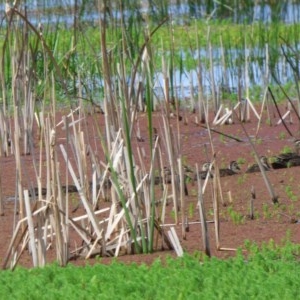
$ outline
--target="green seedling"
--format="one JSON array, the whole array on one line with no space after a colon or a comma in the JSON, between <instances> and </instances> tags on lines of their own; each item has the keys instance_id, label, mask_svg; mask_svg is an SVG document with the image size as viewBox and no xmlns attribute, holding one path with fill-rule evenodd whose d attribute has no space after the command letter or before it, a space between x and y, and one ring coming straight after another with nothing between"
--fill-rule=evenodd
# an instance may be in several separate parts
<instances>
[{"instance_id":1,"label":"green seedling","mask_svg":"<svg viewBox=\"0 0 300 300\"><path fill-rule=\"evenodd\" d=\"M242 224L244 223L244 219L245 219L243 215L240 213L234 210L232 206L229 206L227 209L227 211L232 222L236 225Z\"/></svg>"}]
</instances>

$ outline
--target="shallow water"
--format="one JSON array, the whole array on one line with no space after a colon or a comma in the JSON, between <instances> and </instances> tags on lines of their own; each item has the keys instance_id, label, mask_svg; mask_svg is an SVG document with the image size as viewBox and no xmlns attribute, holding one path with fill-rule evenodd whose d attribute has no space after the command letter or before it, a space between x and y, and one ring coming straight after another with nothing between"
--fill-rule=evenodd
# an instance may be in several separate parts
<instances>
[{"instance_id":1,"label":"shallow water","mask_svg":"<svg viewBox=\"0 0 300 300\"><path fill-rule=\"evenodd\" d=\"M247 73L243 64L238 66L233 65L224 67L222 63L222 48L214 48L212 53L213 57L212 75L209 64L202 64L201 69L201 76L204 95L211 95L213 82L215 91L217 97L222 97L222 93L227 93L236 94L239 87L245 90L247 86L251 87L256 86L265 86L276 83L271 76L266 77L266 63L259 63L257 59L265 61L265 49L253 49L246 51L250 59ZM54 24L61 23L68 27L72 27L74 23L74 15L65 13L52 13L50 14L36 13L42 11L46 8L63 6L64 8L74 6L76 0L57 1L59 0L47 1L30 0L26 2L29 20L32 24L36 25L40 22L44 24ZM197 97L198 91L198 83L197 68L189 70L184 68L182 72L176 68L173 73L174 79L173 91L179 99L191 98L191 96ZM168 7L168 14L177 22L181 22L186 19L191 20L194 18L207 18L207 14L205 5L196 5L192 11L187 1L179 1L180 5L176 5L174 1L170 1L171 3ZM242 21L253 22L261 21L267 23L272 20L272 11L269 5L256 4L246 14L239 16ZM300 21L300 3L282 2L281 8L276 16L281 21L287 23L295 23ZM294 80L293 70L282 56L275 64L273 70L278 81L283 85ZM96 9L91 10L87 8L80 16L80 20L94 24L100 17ZM162 88L164 85L162 72L156 72L154 91L156 95L160 99L164 97L164 93ZM231 49L226 55L231 55L231 62L245 58L245 50ZM198 54L203 60L208 59L209 55L208 49L197 49L193 55L196 63ZM140 13L148 13L151 9L148 4L151 1L141 1L141 6ZM89 82L94 82L95 78L86 78L86 84L90 86L93 93L97 93ZM125 11L125 19L134 14L138 12ZM116 10L111 13L117 18L121 17L120 11ZM219 7L216 5L211 17L214 18ZM236 18L237 10L227 18ZM4 4L0 5L2 17L4 13ZM186 55L182 51L183 64ZM79 7L83 1L77 1ZM97 82L101 86L101 78ZM198 3L205 3L205 1L198 1Z\"/></svg>"}]
</instances>

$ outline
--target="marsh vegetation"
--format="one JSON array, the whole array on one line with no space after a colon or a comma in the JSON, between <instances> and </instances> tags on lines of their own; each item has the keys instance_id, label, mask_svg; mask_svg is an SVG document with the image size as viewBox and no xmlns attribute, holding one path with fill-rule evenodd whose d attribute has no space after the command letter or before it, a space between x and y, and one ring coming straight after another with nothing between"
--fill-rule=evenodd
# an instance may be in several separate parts
<instances>
[{"instance_id":1,"label":"marsh vegetation","mask_svg":"<svg viewBox=\"0 0 300 300\"><path fill-rule=\"evenodd\" d=\"M183 239L188 225L185 199L188 176L183 149L185 140L180 133L180 122L187 122L185 114L192 113L196 124L209 132L208 143L212 154L208 157L217 173L219 165L211 136L210 123L214 126L250 121L250 112L254 113L258 133L265 107L277 107L280 101L288 103L289 113L279 118L281 122L293 113L299 118L300 107L299 70L298 54L300 27L298 20L300 5L297 1L269 1L254 5L252 1L173 1L103 1L79 1L61 2L46 1L16 1L14 6L7 1L1 27L1 58L0 145L1 165L8 156L15 159L16 184L14 188L15 214L12 239L3 262L3 268L14 268L25 250L29 248L34 266L44 266L48 248L55 247L56 258L60 265L66 265L70 257L117 256L121 253L150 253L158 249L175 249L182 255L176 231L163 229L168 204L171 208L175 224L181 224ZM221 248L219 238L219 202L223 200L219 176L214 176L212 183L212 202L217 249ZM196 195L202 224L206 224L206 216L202 200L209 180L197 178ZM84 214L73 218L71 202L75 202L84 207ZM277 204L277 197L266 175L262 172L271 200ZM229 207L228 214L238 223L243 223L244 217ZM70 230L76 233L82 244L70 247ZM258 158L254 144L243 127L242 133ZM70 199L70 186L79 196L75 201ZM28 160L35 176L29 178ZM209 254L209 245L204 238L205 252ZM4 197L0 197L2 213ZM155 119L160 128L153 127ZM203 226L203 237L208 233ZM98 122L99 112L103 123Z\"/></svg>"}]
</instances>

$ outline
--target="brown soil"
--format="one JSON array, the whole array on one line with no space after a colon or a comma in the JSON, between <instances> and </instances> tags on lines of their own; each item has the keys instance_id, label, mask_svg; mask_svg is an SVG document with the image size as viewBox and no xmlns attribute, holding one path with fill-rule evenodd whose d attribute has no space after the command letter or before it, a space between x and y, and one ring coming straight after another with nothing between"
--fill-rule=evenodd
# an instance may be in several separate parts
<instances>
[{"instance_id":1,"label":"brown soil","mask_svg":"<svg viewBox=\"0 0 300 300\"><path fill-rule=\"evenodd\" d=\"M269 192L260 173L246 174L244 172L248 165L255 162L252 149L240 124L235 120L233 125L213 126L215 130L238 137L243 142L238 142L234 140L213 132L212 139L217 162L219 167L225 167L232 159L244 163L239 165L242 170L240 174L221 178L223 202L220 203L220 246L227 250L217 250L214 223L208 223L212 255L223 258L234 255L237 248L243 247L245 239L259 243L266 242L272 239L279 244L288 238L293 242L299 243L300 231L300 176L299 167L277 170L271 170L267 175L279 199L279 205L273 205ZM194 169L196 163L200 166L212 157L212 153L207 130L194 122L196 115L182 112L183 120L179 122L179 129L184 163ZM15 194L16 178L15 160L13 155L0 158L3 203L4 209L4 215L0 217L0 263L2 264L12 236L14 227L14 222L19 216L14 215L14 202L10 198ZM270 157L279 153L286 147L293 148L293 140L299 136L299 122L293 114L293 124L287 123L289 129L294 137L290 136L282 124L275 125L278 120L278 116L272 114L271 120L272 126L266 121L268 113L264 112L262 121L258 131L255 146L259 154ZM181 225L175 226L178 235L183 249L188 252L203 251L201 228L199 222L199 212L197 206L197 183L188 183L189 195L185 197L185 205L189 223L189 230L186 234L186 239L182 239ZM103 157L99 138L95 138L97 130L96 123L103 129L104 125L104 115L98 114L93 116L88 116L83 124L83 130L89 133L88 143L94 148L98 149L98 155ZM143 262L148 263L159 257L163 258L167 255L176 256L173 250L157 251L153 254L141 255L125 255L118 257L121 262ZM32 161L32 155L22 156L23 180L24 189L34 184L35 173ZM134 134L133 145L144 149L149 160L149 144L147 138L147 118L145 114L139 114L138 118L141 134L144 141L137 141ZM208 220L213 220L213 205L211 197L211 180L204 195ZM258 124L257 120L252 113L250 122L243 123L248 134L252 137L256 135ZM249 209L252 187L257 195L254 203L255 219L249 219ZM20 259L20 265L29 267L33 264L27 249ZM154 126L158 131L158 135L162 133L162 119L159 113L155 113ZM55 261L55 249L49 249L47 256L47 262ZM58 143L64 143L65 132L59 128L57 133ZM171 212L172 204L169 204L166 223L174 223ZM177 121L173 118L170 125L177 136ZM85 260L80 259L71 262L79 265L86 264ZM35 140L36 150L35 155L38 155L38 138L36 134ZM85 212L81 206L74 215L79 215ZM65 174L64 163L61 161L61 174ZM101 262L106 263L110 262L112 258L103 258ZM90 259L88 263L94 263L97 259ZM283 114L286 108L281 107ZM62 116L58 115L57 120Z\"/></svg>"}]
</instances>

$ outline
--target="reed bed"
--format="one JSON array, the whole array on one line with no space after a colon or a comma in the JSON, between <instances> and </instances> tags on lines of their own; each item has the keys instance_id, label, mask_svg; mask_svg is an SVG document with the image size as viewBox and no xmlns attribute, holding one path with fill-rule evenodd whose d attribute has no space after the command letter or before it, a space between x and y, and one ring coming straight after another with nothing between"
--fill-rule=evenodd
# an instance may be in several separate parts
<instances>
[{"instance_id":1,"label":"reed bed","mask_svg":"<svg viewBox=\"0 0 300 300\"><path fill-rule=\"evenodd\" d=\"M186 110L194 111L196 123L204 123L210 133L209 124L221 125L232 122L233 117L247 123L251 112L258 118L258 130L263 108L267 100L273 78L286 94L277 65L283 66L283 73L293 70L295 89L299 95L297 58L298 24L293 24L294 35L279 49L277 40L283 27L278 21L272 29L264 30L261 23L241 23L232 4L210 7L212 1L187 1L189 12L196 15L199 8L204 2L207 14L205 24L197 22L180 26L176 25L177 19L169 12L170 8L165 1L154 3L148 0L149 13L144 15L132 1L99 1L93 8L97 11L98 21L87 26L80 17L91 8L84 2L80 8L77 1L71 11L74 17L72 33L60 29L61 24L35 24L28 16L24 6L6 6L5 24L1 30L6 33L1 52L1 65L0 152L1 156L13 155L16 163L16 205L19 215L14 226L14 232L2 268L15 268L24 250L29 250L34 266L45 266L47 249L54 246L57 260L64 267L71 257L78 256L88 258L95 255L117 256L123 253L147 253L166 248L173 249L181 256L182 252L174 227L167 234L164 229L166 206L171 202L176 225L181 222L184 239L188 224L184 198L187 193L179 121ZM213 203L217 249L222 249L219 233L219 204L224 201L219 178L216 174L211 185L213 199L208 199ZM208 178L204 182L198 177L198 198L205 254L211 255L203 200ZM144 160L145 148L133 142L136 138L140 139L139 114L145 111L149 144L145 146L150 154L149 165ZM93 140L87 131L86 115L97 111L104 113L105 127L100 127L95 118ZM230 32L218 32L216 19L228 14L233 18L237 29ZM24 175L23 154L31 156L36 179L30 182ZM71 214L70 195L73 191L78 194L78 207L84 207L84 214L75 218ZM153 111L160 111L161 128L153 128ZM253 104L258 94L263 96L261 114L257 112ZM262 172L273 202L278 201L266 175ZM70 230L75 231L81 246L71 245ZM184 77L189 77L189 99L185 102ZM64 143L57 138L57 130L64 130L65 136ZM59 121L57 115L64 104L65 113ZM212 160L217 175L218 160L214 154ZM0 214L3 212L0 181ZM241 5L238 9L247 11L248 7ZM175 116L176 126L169 125ZM273 12L279 8L270 3ZM185 49L179 46L185 43L189 46ZM258 87L254 86L262 79L263 83ZM219 65L221 76L215 70ZM46 1L44 8L43 14L47 11ZM161 73L162 81L156 78ZM59 163L63 157L64 166ZM133 12L128 18L127 11ZM244 14L247 19L254 17ZM182 27L185 33L182 38Z\"/></svg>"}]
</instances>

